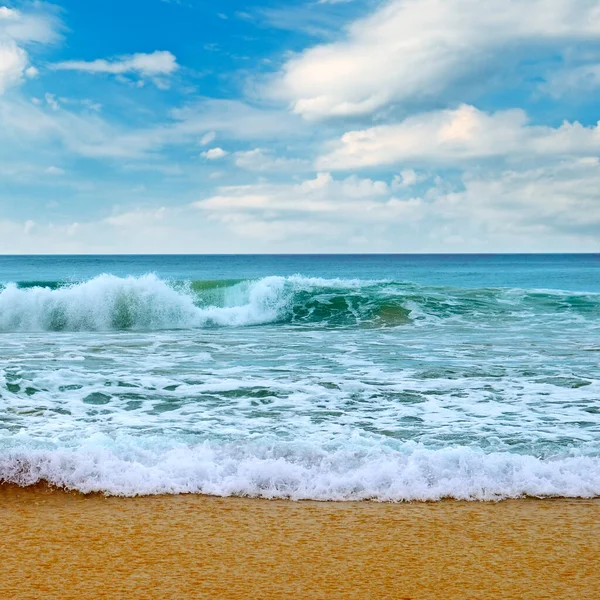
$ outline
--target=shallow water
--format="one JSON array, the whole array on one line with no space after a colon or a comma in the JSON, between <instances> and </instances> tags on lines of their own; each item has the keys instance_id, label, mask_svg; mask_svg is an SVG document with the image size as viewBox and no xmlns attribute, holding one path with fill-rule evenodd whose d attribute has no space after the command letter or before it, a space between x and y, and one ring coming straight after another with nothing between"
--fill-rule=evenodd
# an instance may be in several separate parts
<instances>
[{"instance_id":1,"label":"shallow water","mask_svg":"<svg viewBox=\"0 0 600 600\"><path fill-rule=\"evenodd\" d=\"M522 496L600 496L600 264L596 255L558 256L182 257L2 257L0 267L0 478L25 485L42 480L80 490L128 495L185 492L291 498L396 500L454 498L489 499Z\"/></svg>"}]
</instances>

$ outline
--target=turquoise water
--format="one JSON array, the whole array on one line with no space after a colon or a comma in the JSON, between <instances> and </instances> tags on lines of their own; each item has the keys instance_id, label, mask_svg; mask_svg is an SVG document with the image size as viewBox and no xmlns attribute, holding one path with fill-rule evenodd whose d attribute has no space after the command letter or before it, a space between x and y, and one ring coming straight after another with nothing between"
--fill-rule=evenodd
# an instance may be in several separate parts
<instances>
[{"instance_id":1,"label":"turquoise water","mask_svg":"<svg viewBox=\"0 0 600 600\"><path fill-rule=\"evenodd\" d=\"M0 266L0 479L26 485L41 480L75 489L125 495L193 492L223 495L322 499L435 500L444 497L490 499L523 496L600 496L600 258L596 255L405 256L357 256L161 256L1 257Z\"/></svg>"}]
</instances>

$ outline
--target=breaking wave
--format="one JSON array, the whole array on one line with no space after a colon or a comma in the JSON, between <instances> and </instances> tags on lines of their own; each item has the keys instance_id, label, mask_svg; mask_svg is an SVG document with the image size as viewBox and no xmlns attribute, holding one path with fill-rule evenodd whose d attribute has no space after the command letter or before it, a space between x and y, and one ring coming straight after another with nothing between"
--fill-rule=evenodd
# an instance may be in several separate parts
<instances>
[{"instance_id":1,"label":"breaking wave","mask_svg":"<svg viewBox=\"0 0 600 600\"><path fill-rule=\"evenodd\" d=\"M6 284L0 287L0 331L77 331L178 329L217 326L242 326L275 323L387 327L404 325L421 320L454 318L489 319L532 314L567 315L583 318L589 315L597 315L600 308L600 295L537 290L471 289L428 287L396 282L306 278L301 276L283 277L273 276L257 280L174 282L164 281L153 275L122 278L105 274L84 282L27 282Z\"/></svg>"},{"instance_id":2,"label":"breaking wave","mask_svg":"<svg viewBox=\"0 0 600 600\"><path fill-rule=\"evenodd\" d=\"M496 500L526 496L541 497L594 497L600 495L600 458L586 456L573 456L548 459L499 452L487 454L479 450L463 447L432 450L408 443L404 449L372 452L364 449L341 448L336 450L289 444L209 444L189 445L158 438L137 439L123 436L115 440L98 433L75 448L37 449L6 451L0 457L0 481L26 486L42 482L87 493L94 492L125 496L189 493L201 493L220 496L326 500L432 501L447 498L466 500Z\"/></svg>"}]
</instances>

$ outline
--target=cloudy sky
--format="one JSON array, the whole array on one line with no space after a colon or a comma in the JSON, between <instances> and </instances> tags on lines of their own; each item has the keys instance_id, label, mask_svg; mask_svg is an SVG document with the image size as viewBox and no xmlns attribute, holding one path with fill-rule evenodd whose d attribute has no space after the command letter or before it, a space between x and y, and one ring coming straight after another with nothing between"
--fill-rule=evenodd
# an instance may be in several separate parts
<instances>
[{"instance_id":1,"label":"cloudy sky","mask_svg":"<svg viewBox=\"0 0 600 600\"><path fill-rule=\"evenodd\" d=\"M0 253L66 253L419 252L600 251L600 0L126 0L34 2L0 0Z\"/></svg>"}]
</instances>

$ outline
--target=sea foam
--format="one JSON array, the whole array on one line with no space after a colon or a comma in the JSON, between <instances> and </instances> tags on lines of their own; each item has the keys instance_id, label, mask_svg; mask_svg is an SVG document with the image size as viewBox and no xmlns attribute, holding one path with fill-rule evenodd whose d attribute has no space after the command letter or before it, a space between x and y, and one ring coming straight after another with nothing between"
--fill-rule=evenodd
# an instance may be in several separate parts
<instances>
[{"instance_id":1,"label":"sea foam","mask_svg":"<svg viewBox=\"0 0 600 600\"><path fill-rule=\"evenodd\" d=\"M341 314L350 322L355 322L359 316L353 309L351 300L346 297L346 293L353 294L370 283L350 280L328 280L316 278L271 276L256 280L244 281L221 288L195 290L194 282L166 282L151 274L139 277L122 278L105 274L85 282L47 286L41 285L21 287L12 282L0 289L0 331L85 331L182 329L215 326L247 326L291 320L295 315L299 321L308 320L315 314L321 315L323 321ZM367 295L359 298L367 309L372 301ZM404 320L409 310L401 309L399 314ZM332 302L331 294L337 297L337 305Z\"/></svg>"},{"instance_id":2,"label":"sea foam","mask_svg":"<svg viewBox=\"0 0 600 600\"><path fill-rule=\"evenodd\" d=\"M456 319L471 323L517 318L529 319L535 314L568 320L594 318L600 308L600 294L567 293L538 290L468 289L418 286L399 282L309 278L298 275L289 277L274 276L237 282L167 282L153 275L122 278L105 274L87 281L68 284L57 282L46 285L9 283L0 288L0 331L91 331L180 329L222 326L234 327L272 323L319 324L330 326L365 325L387 327L413 323Z\"/></svg>"},{"instance_id":3,"label":"sea foam","mask_svg":"<svg viewBox=\"0 0 600 600\"><path fill-rule=\"evenodd\" d=\"M390 280L355 280L273 276L255 280L165 281L153 275L123 278L105 274L83 282L25 280L0 287L0 333L0 404L0 480L26 486L41 481L76 490L129 496L165 493L198 493L292 499L401 501L451 498L487 500L525 496L600 497L600 374L598 369L600 294L566 291L439 286Z\"/></svg>"},{"instance_id":4,"label":"sea foam","mask_svg":"<svg viewBox=\"0 0 600 600\"><path fill-rule=\"evenodd\" d=\"M206 442L197 445L169 442L163 438L137 439L125 436L114 439L98 433L77 447L49 449L22 449L6 452L0 458L0 480L25 486L44 481L54 485L87 493L94 492L124 496L195 493L223 496L326 500L431 501L447 498L466 500L496 500L526 496L543 497L592 497L600 495L600 458L585 456L568 456L544 460L531 456L502 453L488 453L465 447L432 450L410 443L401 451L373 451L345 448L334 450L291 444L219 444Z\"/></svg>"},{"instance_id":5,"label":"sea foam","mask_svg":"<svg viewBox=\"0 0 600 600\"><path fill-rule=\"evenodd\" d=\"M258 324L276 320L287 304L287 298L281 296L283 278L270 278L249 284L238 306L198 306L198 299L186 285L171 285L151 274L146 276L121 278L110 275L101 275L91 280L55 288L40 286L22 288L14 284L7 284L0 292L0 331L94 331L132 329L154 330L199 327L214 325L229 326Z\"/></svg>"}]
</instances>

